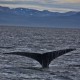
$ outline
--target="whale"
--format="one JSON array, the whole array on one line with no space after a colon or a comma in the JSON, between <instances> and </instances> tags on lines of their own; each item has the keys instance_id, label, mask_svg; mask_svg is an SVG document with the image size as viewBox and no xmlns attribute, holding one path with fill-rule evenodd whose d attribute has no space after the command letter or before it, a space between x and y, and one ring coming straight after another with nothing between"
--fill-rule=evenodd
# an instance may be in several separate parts
<instances>
[{"instance_id":1,"label":"whale","mask_svg":"<svg viewBox=\"0 0 80 80\"><path fill-rule=\"evenodd\" d=\"M54 51L42 53L36 53L32 52L34 53L30 52L14 52L4 53L2 54L7 54L18 55L28 57L33 59L37 61L41 64L42 68L49 68L49 65L51 62L52 61L58 57L62 55L70 52L75 50L77 49L74 49L70 48L72 49L65 49Z\"/></svg>"}]
</instances>

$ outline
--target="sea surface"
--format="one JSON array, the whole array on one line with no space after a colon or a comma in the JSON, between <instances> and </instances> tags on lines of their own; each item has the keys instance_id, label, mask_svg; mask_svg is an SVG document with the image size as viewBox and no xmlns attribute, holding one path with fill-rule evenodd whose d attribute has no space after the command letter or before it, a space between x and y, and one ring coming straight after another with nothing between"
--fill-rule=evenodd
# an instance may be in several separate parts
<instances>
[{"instance_id":1,"label":"sea surface","mask_svg":"<svg viewBox=\"0 0 80 80\"><path fill-rule=\"evenodd\" d=\"M8 27L4 26L6 27L0 27L0 80L80 80L80 29L74 29L62 28L64 29L58 28L40 28L36 27L32 28L28 27ZM67 48L76 48L76 50L63 55L59 57L52 61L49 67L49 69L42 69L40 64L37 61L30 58L16 55L10 55L4 54L2 53L14 52L18 51L21 52L34 52L43 53L58 50L62 49L66 49Z\"/></svg>"}]
</instances>

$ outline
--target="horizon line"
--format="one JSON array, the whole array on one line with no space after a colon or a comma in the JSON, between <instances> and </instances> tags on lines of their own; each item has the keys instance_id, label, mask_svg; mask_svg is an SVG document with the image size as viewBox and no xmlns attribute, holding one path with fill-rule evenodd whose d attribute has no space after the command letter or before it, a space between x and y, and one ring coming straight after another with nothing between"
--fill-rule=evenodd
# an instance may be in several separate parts
<instances>
[{"instance_id":1,"label":"horizon line","mask_svg":"<svg viewBox=\"0 0 80 80\"><path fill-rule=\"evenodd\" d=\"M22 8L27 9L31 9L39 11L43 11L56 12L61 13L74 12L80 12L80 11L76 10L72 10L66 11L68 10L64 11L59 11L57 10L53 11L46 9L41 9L43 10L38 9L34 8L36 9L32 8L22 7L15 7L5 6L1 6L0 4L0 7L6 7L11 9Z\"/></svg>"}]
</instances>

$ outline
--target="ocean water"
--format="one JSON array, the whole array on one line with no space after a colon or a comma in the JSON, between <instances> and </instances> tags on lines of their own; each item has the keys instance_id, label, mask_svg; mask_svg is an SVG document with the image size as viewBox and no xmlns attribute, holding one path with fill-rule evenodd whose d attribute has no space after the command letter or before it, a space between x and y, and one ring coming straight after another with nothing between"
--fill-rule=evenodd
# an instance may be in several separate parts
<instances>
[{"instance_id":1,"label":"ocean water","mask_svg":"<svg viewBox=\"0 0 80 80\"><path fill-rule=\"evenodd\" d=\"M0 27L0 80L80 80L80 29L71 29L49 28L39 28L19 27L8 27L4 26L6 27ZM76 48L76 50L68 53L59 57L52 61L49 67L49 69L42 69L40 64L36 61L30 58L21 56L13 55L6 55L2 53L14 51L31 52L36 52L41 53L53 51L56 50L65 49L67 48Z\"/></svg>"}]
</instances>

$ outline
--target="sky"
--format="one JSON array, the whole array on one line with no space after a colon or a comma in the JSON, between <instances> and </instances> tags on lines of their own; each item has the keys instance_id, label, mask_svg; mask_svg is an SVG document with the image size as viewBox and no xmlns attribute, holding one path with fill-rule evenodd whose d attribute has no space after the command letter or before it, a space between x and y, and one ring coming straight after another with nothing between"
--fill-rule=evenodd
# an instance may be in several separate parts
<instances>
[{"instance_id":1,"label":"sky","mask_svg":"<svg viewBox=\"0 0 80 80\"><path fill-rule=\"evenodd\" d=\"M0 0L0 6L4 6L12 8L15 8L20 7L33 9L42 10L48 10L54 12L61 12L74 11L80 11L80 0Z\"/></svg>"}]
</instances>

